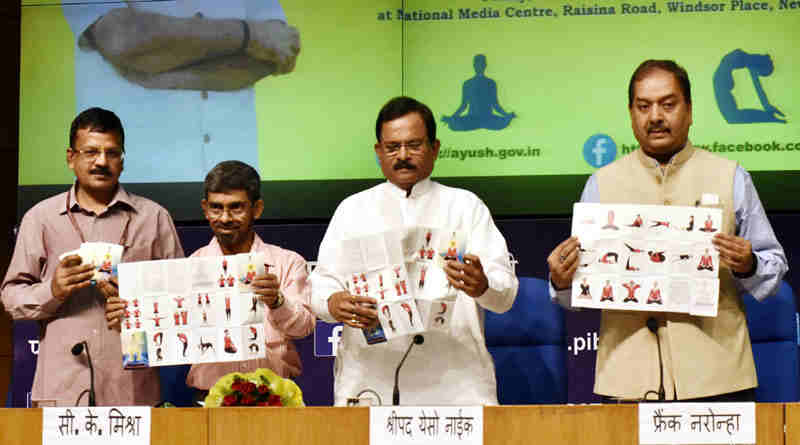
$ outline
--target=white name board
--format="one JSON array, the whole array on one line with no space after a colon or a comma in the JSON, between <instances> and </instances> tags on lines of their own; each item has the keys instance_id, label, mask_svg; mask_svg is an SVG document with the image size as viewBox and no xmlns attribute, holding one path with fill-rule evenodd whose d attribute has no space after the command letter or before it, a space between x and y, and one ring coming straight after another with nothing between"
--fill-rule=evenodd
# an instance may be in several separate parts
<instances>
[{"instance_id":1,"label":"white name board","mask_svg":"<svg viewBox=\"0 0 800 445\"><path fill-rule=\"evenodd\" d=\"M639 407L639 420L640 444L755 444L756 434L755 403L641 403Z\"/></svg>"},{"instance_id":2,"label":"white name board","mask_svg":"<svg viewBox=\"0 0 800 445\"><path fill-rule=\"evenodd\" d=\"M71 407L43 408L42 441L43 445L64 445L77 444L84 445L107 444L122 445L129 444L146 445L150 444L151 418L151 408L144 406L135 407Z\"/></svg>"},{"instance_id":3,"label":"white name board","mask_svg":"<svg viewBox=\"0 0 800 445\"><path fill-rule=\"evenodd\" d=\"M477 406L459 407L455 406L443 407L423 407L398 406L394 407L370 407L370 445L377 445L431 444L466 444L483 445L483 406Z\"/></svg>"}]
</instances>

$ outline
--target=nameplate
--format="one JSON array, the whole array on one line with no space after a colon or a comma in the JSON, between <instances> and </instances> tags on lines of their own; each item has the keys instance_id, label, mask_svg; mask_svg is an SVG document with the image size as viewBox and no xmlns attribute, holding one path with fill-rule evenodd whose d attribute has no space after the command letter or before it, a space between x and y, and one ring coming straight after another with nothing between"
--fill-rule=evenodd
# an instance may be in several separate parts
<instances>
[{"instance_id":1,"label":"nameplate","mask_svg":"<svg viewBox=\"0 0 800 445\"><path fill-rule=\"evenodd\" d=\"M135 407L71 407L43 408L42 445L67 445L74 444L79 445L109 444L122 445L129 444L146 445L150 444L151 419L151 408L144 406Z\"/></svg>"},{"instance_id":2,"label":"nameplate","mask_svg":"<svg viewBox=\"0 0 800 445\"><path fill-rule=\"evenodd\" d=\"M437 444L468 444L483 445L483 406L414 407L410 406L388 407L370 407L370 445Z\"/></svg>"},{"instance_id":3,"label":"nameplate","mask_svg":"<svg viewBox=\"0 0 800 445\"><path fill-rule=\"evenodd\" d=\"M756 444L755 403L641 403L639 407L639 432L640 444Z\"/></svg>"}]
</instances>

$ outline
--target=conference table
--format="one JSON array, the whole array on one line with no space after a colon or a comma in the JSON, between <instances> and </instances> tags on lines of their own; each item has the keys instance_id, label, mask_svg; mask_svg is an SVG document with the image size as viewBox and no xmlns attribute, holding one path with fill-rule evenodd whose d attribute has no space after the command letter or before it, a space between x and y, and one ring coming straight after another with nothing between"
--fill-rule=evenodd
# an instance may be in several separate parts
<instances>
[{"instance_id":1,"label":"conference table","mask_svg":"<svg viewBox=\"0 0 800 445\"><path fill-rule=\"evenodd\" d=\"M151 443L175 445L272 444L342 444L365 445L369 443L369 409L365 407L307 407L300 408L153 408L151 414ZM484 444L582 444L607 445L638 444L638 407L634 405L528 405L524 406L492 406L484 408ZM757 443L767 445L800 444L800 403L757 403L756 408ZM28 408L0 409L0 442L4 445L40 445L42 438L42 409Z\"/></svg>"}]
</instances>

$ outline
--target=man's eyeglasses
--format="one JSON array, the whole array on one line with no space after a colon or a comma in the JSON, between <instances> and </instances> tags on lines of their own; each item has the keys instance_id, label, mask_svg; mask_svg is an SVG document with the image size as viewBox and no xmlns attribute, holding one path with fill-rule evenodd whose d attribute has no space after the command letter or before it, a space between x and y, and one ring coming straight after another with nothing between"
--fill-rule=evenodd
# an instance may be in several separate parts
<instances>
[{"instance_id":1,"label":"man's eyeglasses","mask_svg":"<svg viewBox=\"0 0 800 445\"><path fill-rule=\"evenodd\" d=\"M425 150L425 139L421 139L419 140L415 140L404 142L391 142L382 144L384 148L385 153L389 156L396 156L404 146L408 152L414 154L418 154Z\"/></svg>"},{"instance_id":2,"label":"man's eyeglasses","mask_svg":"<svg viewBox=\"0 0 800 445\"><path fill-rule=\"evenodd\" d=\"M232 218L241 218L246 214L250 207L249 203L234 203L229 206L224 206L217 204L209 203L206 208L207 214L213 218L221 218L226 211Z\"/></svg>"},{"instance_id":3,"label":"man's eyeglasses","mask_svg":"<svg viewBox=\"0 0 800 445\"><path fill-rule=\"evenodd\" d=\"M124 160L125 154L123 150L117 149L112 149L102 150L91 148L87 149L73 149L73 151L77 153L87 160L90 161L94 161L99 158L101 154L105 154L106 159L110 161L117 161Z\"/></svg>"}]
</instances>

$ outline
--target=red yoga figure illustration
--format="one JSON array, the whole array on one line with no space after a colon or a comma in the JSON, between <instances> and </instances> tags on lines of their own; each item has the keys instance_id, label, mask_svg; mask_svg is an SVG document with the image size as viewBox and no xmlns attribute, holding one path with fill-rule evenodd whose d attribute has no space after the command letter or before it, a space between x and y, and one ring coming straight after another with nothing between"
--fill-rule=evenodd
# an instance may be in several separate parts
<instances>
[{"instance_id":1,"label":"red yoga figure illustration","mask_svg":"<svg viewBox=\"0 0 800 445\"><path fill-rule=\"evenodd\" d=\"M425 282L425 278L427 270L427 266L423 266L420 271L420 276L418 284L418 286L420 289L424 288Z\"/></svg>"},{"instance_id":2,"label":"red yoga figure illustration","mask_svg":"<svg viewBox=\"0 0 800 445\"><path fill-rule=\"evenodd\" d=\"M582 283L580 283L580 286L581 290L579 295L578 298L586 299L590 299L592 298L590 292L590 286L588 283L586 278L583 278Z\"/></svg>"},{"instance_id":3,"label":"red yoga figure illustration","mask_svg":"<svg viewBox=\"0 0 800 445\"><path fill-rule=\"evenodd\" d=\"M159 326L160 328L160 320L166 318L165 316L161 316L159 317L153 317L152 319L154 322L154 327L158 328ZM139 322L137 318L136 322L137 326L136 325L137 329L139 326Z\"/></svg>"},{"instance_id":4,"label":"red yoga figure illustration","mask_svg":"<svg viewBox=\"0 0 800 445\"><path fill-rule=\"evenodd\" d=\"M406 303L401 303L401 307L406 311L409 317L409 321L411 326L413 327L414 326L413 321L413 313L410 306Z\"/></svg>"},{"instance_id":5,"label":"red yoga figure illustration","mask_svg":"<svg viewBox=\"0 0 800 445\"><path fill-rule=\"evenodd\" d=\"M237 350L236 346L234 345L228 329L224 329L224 351L231 354L236 354Z\"/></svg>"},{"instance_id":6,"label":"red yoga figure illustration","mask_svg":"<svg viewBox=\"0 0 800 445\"><path fill-rule=\"evenodd\" d=\"M616 264L618 261L618 254L615 252L607 252L600 258L599 262L605 264Z\"/></svg>"},{"instance_id":7,"label":"red yoga figure illustration","mask_svg":"<svg viewBox=\"0 0 800 445\"><path fill-rule=\"evenodd\" d=\"M629 283L622 284L628 291L628 296L622 302L638 302L635 296L636 290L642 286L638 285L632 280Z\"/></svg>"},{"instance_id":8,"label":"red yoga figure illustration","mask_svg":"<svg viewBox=\"0 0 800 445\"><path fill-rule=\"evenodd\" d=\"M713 261L712 257L709 253L708 249L705 249L705 253L700 257L700 261L697 267L697 270L704 270L713 271L714 270L713 265Z\"/></svg>"},{"instance_id":9,"label":"red yoga figure illustration","mask_svg":"<svg viewBox=\"0 0 800 445\"><path fill-rule=\"evenodd\" d=\"M614 301L613 294L613 289L611 285L610 286L610 281L607 280L605 286L603 287L600 301L602 302L607 301L613 302Z\"/></svg>"},{"instance_id":10,"label":"red yoga figure illustration","mask_svg":"<svg viewBox=\"0 0 800 445\"><path fill-rule=\"evenodd\" d=\"M618 226L614 225L615 214L613 210L609 210L608 213L607 220L607 224L602 227L602 229L607 230L619 230Z\"/></svg>"},{"instance_id":11,"label":"red yoga figure illustration","mask_svg":"<svg viewBox=\"0 0 800 445\"><path fill-rule=\"evenodd\" d=\"M643 220L639 213L638 215L637 213L635 220L628 226L638 228L642 226L643 222Z\"/></svg>"},{"instance_id":12,"label":"red yoga figure illustration","mask_svg":"<svg viewBox=\"0 0 800 445\"><path fill-rule=\"evenodd\" d=\"M648 304L662 304L660 288L659 290L658 286L658 282L654 282L654 286L651 290L648 296L647 303Z\"/></svg>"},{"instance_id":13,"label":"red yoga figure illustration","mask_svg":"<svg viewBox=\"0 0 800 445\"><path fill-rule=\"evenodd\" d=\"M390 309L388 305L387 305L382 307L382 312L387 319L390 327L393 332L397 331L392 321Z\"/></svg>"},{"instance_id":14,"label":"red yoga figure illustration","mask_svg":"<svg viewBox=\"0 0 800 445\"><path fill-rule=\"evenodd\" d=\"M187 356L188 340L186 334L182 333L177 333L178 341L179 339L181 346L182 344L182 356L185 357Z\"/></svg>"},{"instance_id":15,"label":"red yoga figure illustration","mask_svg":"<svg viewBox=\"0 0 800 445\"><path fill-rule=\"evenodd\" d=\"M706 232L715 232L717 229L713 227L713 223L712 219L710 215L707 215L707 217L702 228L698 229L701 231Z\"/></svg>"}]
</instances>

